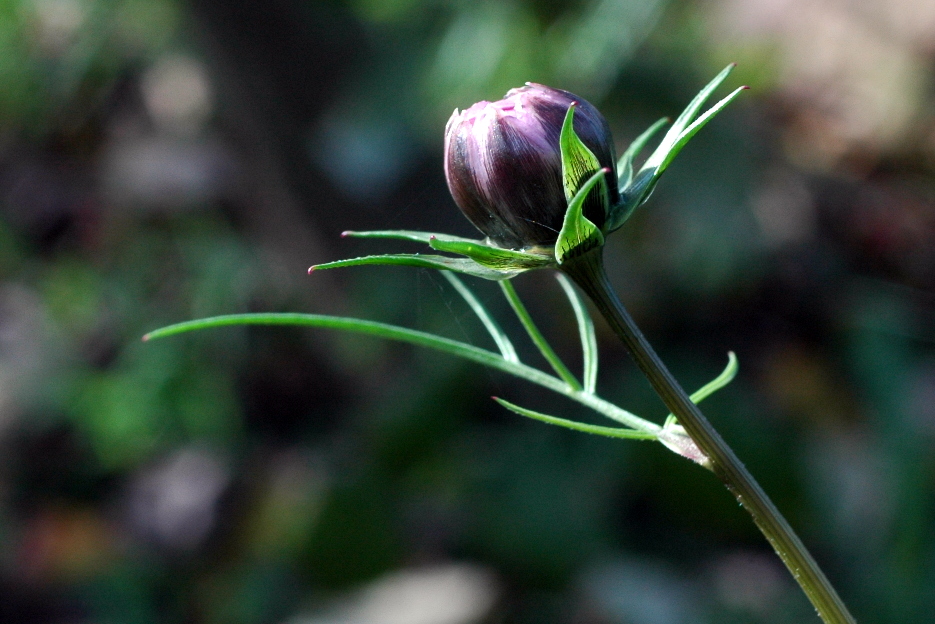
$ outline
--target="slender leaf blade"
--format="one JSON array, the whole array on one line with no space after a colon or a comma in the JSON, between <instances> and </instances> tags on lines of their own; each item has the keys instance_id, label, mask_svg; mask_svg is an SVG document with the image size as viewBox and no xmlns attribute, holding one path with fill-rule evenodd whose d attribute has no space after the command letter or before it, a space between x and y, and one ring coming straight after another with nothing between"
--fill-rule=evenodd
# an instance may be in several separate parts
<instances>
[{"instance_id":1,"label":"slender leaf blade","mask_svg":"<svg viewBox=\"0 0 935 624\"><path fill-rule=\"evenodd\" d=\"M658 120L632 142L618 161L617 168L619 184L621 192L632 182L633 176L633 162L649 141L665 124L669 123L669 118L665 117Z\"/></svg>"},{"instance_id":2,"label":"slender leaf blade","mask_svg":"<svg viewBox=\"0 0 935 624\"><path fill-rule=\"evenodd\" d=\"M655 175L658 176L664 171L693 136L717 114L720 112L737 97L740 93L749 87L741 86L736 89L708 110L684 130L673 144L660 165Z\"/></svg>"},{"instance_id":3,"label":"slender leaf blade","mask_svg":"<svg viewBox=\"0 0 935 624\"><path fill-rule=\"evenodd\" d=\"M575 314L579 329L579 333L582 345L583 361L583 387L585 392L592 394L596 393L596 386L598 371L598 350L594 324L582 300L568 278L559 272L556 276L570 302Z\"/></svg>"},{"instance_id":4,"label":"slender leaf blade","mask_svg":"<svg viewBox=\"0 0 935 624\"><path fill-rule=\"evenodd\" d=\"M205 318L171 325L152 331L143 337L144 341L167 337L197 330L242 325L297 326L327 328L353 332L403 342L436 350L505 372L570 398L628 427L656 435L662 428L594 395L587 394L569 387L565 381L522 363L508 361L499 354L464 343L412 329L366 320L343 317L294 313L258 313L254 314L236 314Z\"/></svg>"},{"instance_id":5,"label":"slender leaf blade","mask_svg":"<svg viewBox=\"0 0 935 624\"><path fill-rule=\"evenodd\" d=\"M463 258L453 258L436 255L406 254L388 254L361 257L330 262L317 265L310 268L309 272L329 269L373 265L408 266L452 271L485 279L498 281L511 278L526 269L499 270L483 266L469 259Z\"/></svg>"},{"instance_id":6,"label":"slender leaf blade","mask_svg":"<svg viewBox=\"0 0 935 624\"><path fill-rule=\"evenodd\" d=\"M381 230L377 231L346 231L342 233L342 237L359 238L388 239L396 239L427 243L428 245L432 237L441 241L478 243L479 241L471 239L439 233L403 230Z\"/></svg>"},{"instance_id":7,"label":"slender leaf blade","mask_svg":"<svg viewBox=\"0 0 935 624\"><path fill-rule=\"evenodd\" d=\"M443 276L462 297L468 305L472 309L489 333L499 349L504 359L510 362L519 362L519 358L511 341L495 320L467 286L454 274L448 271L441 271Z\"/></svg>"},{"instance_id":8,"label":"slender leaf blade","mask_svg":"<svg viewBox=\"0 0 935 624\"><path fill-rule=\"evenodd\" d=\"M723 70L700 91L678 117L664 137L660 144L641 169L646 169L654 167L658 168L671 148L683 131L692 121L706 101L717 87L725 81L736 65L732 63Z\"/></svg>"},{"instance_id":9,"label":"slender leaf blade","mask_svg":"<svg viewBox=\"0 0 935 624\"><path fill-rule=\"evenodd\" d=\"M518 406L498 397L491 397L500 405L516 414L549 424L559 426L577 431L614 438L645 440L653 440L658 438L655 433L640 431L634 429L600 426L588 424L548 415Z\"/></svg>"},{"instance_id":10,"label":"slender leaf blade","mask_svg":"<svg viewBox=\"0 0 935 624\"><path fill-rule=\"evenodd\" d=\"M535 345L555 371L573 390L583 391L582 385L557 355L536 325L518 295L511 282L505 280L500 282L501 290Z\"/></svg>"}]
</instances>

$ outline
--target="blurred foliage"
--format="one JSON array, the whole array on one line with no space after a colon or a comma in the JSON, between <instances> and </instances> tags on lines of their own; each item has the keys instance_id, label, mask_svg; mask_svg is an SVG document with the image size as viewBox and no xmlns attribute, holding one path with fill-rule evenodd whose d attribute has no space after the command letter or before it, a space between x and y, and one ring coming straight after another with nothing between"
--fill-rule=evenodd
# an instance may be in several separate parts
<instances>
[{"instance_id":1,"label":"blurred foliage","mask_svg":"<svg viewBox=\"0 0 935 624\"><path fill-rule=\"evenodd\" d=\"M217 313L275 310L350 314L483 342L483 330L440 276L421 271L365 269L305 277L307 265L377 250L375 241L339 240L340 231L397 228L473 234L447 195L440 163L442 129L450 111L531 80L573 90L602 108L621 146L661 115L673 114L729 60L755 89L701 133L666 176L652 201L608 242L608 264L622 297L685 386L696 387L720 370L727 349L739 353L742 374L730 388L709 400L706 411L799 531L861 622L927 622L935 605L935 331L935 113L932 109L935 9L923 0L864 3L592 0L272 0L0 0L0 541L0 622L370 622L550 622L807 622L811 611L752 524L713 477L656 445L595 439L515 418L488 400L492 393L559 416L590 417L531 388L444 356L362 338L278 329L231 329L142 345L142 333L171 322ZM573 368L581 365L573 318L550 276L529 274L516 282L534 317ZM642 415L663 419L664 409L601 323L601 394ZM522 334L492 285L476 288L513 336ZM534 349L516 339L525 360L536 361Z\"/></svg>"}]
</instances>

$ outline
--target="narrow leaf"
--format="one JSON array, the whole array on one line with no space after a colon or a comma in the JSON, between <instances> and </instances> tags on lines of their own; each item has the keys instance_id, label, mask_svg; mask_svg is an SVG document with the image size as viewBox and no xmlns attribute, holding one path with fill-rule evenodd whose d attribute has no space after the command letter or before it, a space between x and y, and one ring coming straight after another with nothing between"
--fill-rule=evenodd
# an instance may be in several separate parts
<instances>
[{"instance_id":1,"label":"narrow leaf","mask_svg":"<svg viewBox=\"0 0 935 624\"><path fill-rule=\"evenodd\" d=\"M299 326L328 328L374 336L433 349L505 372L570 398L628 427L656 435L662 428L598 397L572 389L562 380L537 369L521 363L508 361L499 354L464 343L412 329L371 321L351 318L309 314L285 313L261 313L257 314L237 314L206 318L167 326L149 333L143 337L144 341L161 338L197 330L229 326L254 325L279 326Z\"/></svg>"},{"instance_id":2,"label":"narrow leaf","mask_svg":"<svg viewBox=\"0 0 935 624\"><path fill-rule=\"evenodd\" d=\"M535 324L510 281L505 280L500 282L500 287L511 306L533 342L558 375L573 389L577 391L583 391L582 385L569 370L554 351Z\"/></svg>"},{"instance_id":3,"label":"narrow leaf","mask_svg":"<svg viewBox=\"0 0 935 624\"><path fill-rule=\"evenodd\" d=\"M735 377L739 369L739 362L734 352L728 352L729 361L724 370L715 378L690 395L690 399L697 404L712 394L728 385ZM677 422L677 418L672 414L669 414L665 422L664 427L668 427L673 423Z\"/></svg>"},{"instance_id":4,"label":"narrow leaf","mask_svg":"<svg viewBox=\"0 0 935 624\"><path fill-rule=\"evenodd\" d=\"M433 238L428 241L433 249L467 256L480 265L497 270L523 270L551 266L555 264L555 260L551 255L535 254L499 248L474 241L445 241Z\"/></svg>"},{"instance_id":5,"label":"narrow leaf","mask_svg":"<svg viewBox=\"0 0 935 624\"><path fill-rule=\"evenodd\" d=\"M706 101L717 87L722 83L734 69L735 64L730 64L723 70L698 93L678 117L664 137L660 144L644 165L643 169L659 166L670 148L676 141L686 127L690 124Z\"/></svg>"},{"instance_id":6,"label":"narrow leaf","mask_svg":"<svg viewBox=\"0 0 935 624\"><path fill-rule=\"evenodd\" d=\"M504 359L510 362L520 362L515 349L508 337L468 287L455 275L448 271L442 271L441 273L462 297L471 308L485 327L498 347Z\"/></svg>"},{"instance_id":7,"label":"narrow leaf","mask_svg":"<svg viewBox=\"0 0 935 624\"><path fill-rule=\"evenodd\" d=\"M721 100L685 129L679 136L665 156L657 171L656 176L660 175L665 170L691 138L718 113L726 107L731 102L743 91L748 88L745 86L741 86Z\"/></svg>"},{"instance_id":8,"label":"narrow leaf","mask_svg":"<svg viewBox=\"0 0 935 624\"><path fill-rule=\"evenodd\" d=\"M597 158L586 145L582 142L573 129L573 121L576 104L572 103L566 114L559 138L562 163L562 175L566 201L570 202L578 192L584 182L597 171L602 168ZM602 199L607 206L607 191L605 187Z\"/></svg>"},{"instance_id":9,"label":"narrow leaf","mask_svg":"<svg viewBox=\"0 0 935 624\"><path fill-rule=\"evenodd\" d=\"M633 141L618 161L617 168L620 191L623 192L626 187L632 182L633 176L633 162L648 142L663 126L669 122L669 118L662 118L657 121Z\"/></svg>"},{"instance_id":10,"label":"narrow leaf","mask_svg":"<svg viewBox=\"0 0 935 624\"><path fill-rule=\"evenodd\" d=\"M497 397L491 397L500 405L517 414L546 423L582 432L615 438L646 440L653 440L658 437L655 433L640 431L634 429L610 427L591 425L570 420L547 415L535 411L520 407Z\"/></svg>"},{"instance_id":11,"label":"narrow leaf","mask_svg":"<svg viewBox=\"0 0 935 624\"><path fill-rule=\"evenodd\" d=\"M583 206L586 198L596 184L606 185L606 170L600 170L595 173L581 188L570 202L564 218L563 225L556 242L555 255L560 265L570 253L579 254L604 244L604 237L600 230L589 220L583 214Z\"/></svg>"},{"instance_id":12,"label":"narrow leaf","mask_svg":"<svg viewBox=\"0 0 935 624\"><path fill-rule=\"evenodd\" d=\"M561 273L555 275L571 304L577 320L582 347L583 357L583 386L585 392L595 394L598 368L598 352L594 324L582 300L569 280Z\"/></svg>"},{"instance_id":13,"label":"narrow leaf","mask_svg":"<svg viewBox=\"0 0 935 624\"><path fill-rule=\"evenodd\" d=\"M450 258L445 256L412 254L389 254L387 255L377 255L336 261L316 265L310 268L309 272L328 269L370 265L396 265L452 271L490 280L497 280L510 279L525 269L507 270L498 270L482 266L472 260L464 258Z\"/></svg>"},{"instance_id":14,"label":"narrow leaf","mask_svg":"<svg viewBox=\"0 0 935 624\"><path fill-rule=\"evenodd\" d=\"M360 238L393 239L407 240L429 244L431 238L435 238L441 241L460 242L470 242L475 243L480 242L471 239L438 233L402 230L389 230L385 231L346 231L342 233L342 237Z\"/></svg>"}]
</instances>

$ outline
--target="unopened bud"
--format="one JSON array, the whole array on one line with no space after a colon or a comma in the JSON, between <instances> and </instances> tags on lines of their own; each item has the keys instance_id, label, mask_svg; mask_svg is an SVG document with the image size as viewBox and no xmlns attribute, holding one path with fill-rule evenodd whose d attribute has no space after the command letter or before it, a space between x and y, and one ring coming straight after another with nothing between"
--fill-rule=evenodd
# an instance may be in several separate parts
<instances>
[{"instance_id":1,"label":"unopened bud","mask_svg":"<svg viewBox=\"0 0 935 624\"><path fill-rule=\"evenodd\" d=\"M562 175L562 161L559 139L563 122L571 105L576 104L572 127L583 143L594 155L602 168L607 168L607 195L594 193L595 198L584 205L584 216L599 228L603 227L609 208L620 200L614 174L615 152L608 124L598 110L586 101L568 92L528 82L524 87L510 90L502 100L495 102L482 101L461 112L456 110L447 124L445 138L445 172L449 188L457 205L472 223L494 243L503 247L516 249L555 244L568 206ZM599 169L592 168L582 182Z\"/></svg>"}]
</instances>

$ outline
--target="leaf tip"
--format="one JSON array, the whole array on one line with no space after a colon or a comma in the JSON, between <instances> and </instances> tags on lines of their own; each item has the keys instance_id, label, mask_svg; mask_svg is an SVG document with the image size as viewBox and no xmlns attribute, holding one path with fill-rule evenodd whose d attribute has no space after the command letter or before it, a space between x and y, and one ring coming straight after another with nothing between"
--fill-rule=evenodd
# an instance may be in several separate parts
<instances>
[{"instance_id":1,"label":"leaf tip","mask_svg":"<svg viewBox=\"0 0 935 624\"><path fill-rule=\"evenodd\" d=\"M317 266L318 265L314 265L310 267L309 268L307 272L309 275L313 273L316 270Z\"/></svg>"},{"instance_id":2,"label":"leaf tip","mask_svg":"<svg viewBox=\"0 0 935 624\"><path fill-rule=\"evenodd\" d=\"M739 88L742 90L749 90L752 88L748 85L744 85Z\"/></svg>"},{"instance_id":3,"label":"leaf tip","mask_svg":"<svg viewBox=\"0 0 935 624\"><path fill-rule=\"evenodd\" d=\"M151 333L148 333L143 336L142 335L141 341L144 342L148 342L151 338Z\"/></svg>"},{"instance_id":4,"label":"leaf tip","mask_svg":"<svg viewBox=\"0 0 935 624\"><path fill-rule=\"evenodd\" d=\"M345 238L354 234L354 231L348 230L341 232L340 237Z\"/></svg>"}]
</instances>

